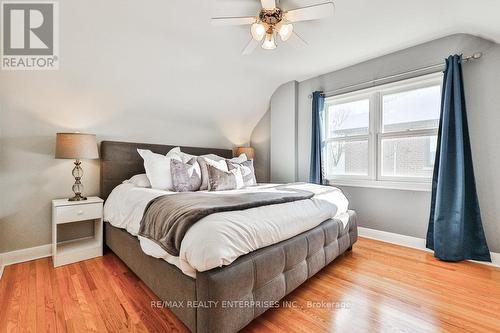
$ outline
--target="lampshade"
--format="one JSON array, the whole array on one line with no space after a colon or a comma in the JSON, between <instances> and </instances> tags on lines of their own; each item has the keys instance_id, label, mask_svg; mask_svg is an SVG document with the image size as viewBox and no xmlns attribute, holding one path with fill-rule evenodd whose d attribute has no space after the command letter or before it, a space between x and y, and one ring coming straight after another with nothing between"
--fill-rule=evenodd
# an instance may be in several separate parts
<instances>
[{"instance_id":1,"label":"lampshade","mask_svg":"<svg viewBox=\"0 0 500 333\"><path fill-rule=\"evenodd\" d=\"M236 150L236 156L238 156L244 153L245 153L248 159L250 160L254 159L255 153L255 152L254 148L250 147L238 147Z\"/></svg>"},{"instance_id":2,"label":"lampshade","mask_svg":"<svg viewBox=\"0 0 500 333\"><path fill-rule=\"evenodd\" d=\"M55 158L60 159L98 159L99 157L96 138L95 134L71 133L56 133L56 149Z\"/></svg>"}]
</instances>

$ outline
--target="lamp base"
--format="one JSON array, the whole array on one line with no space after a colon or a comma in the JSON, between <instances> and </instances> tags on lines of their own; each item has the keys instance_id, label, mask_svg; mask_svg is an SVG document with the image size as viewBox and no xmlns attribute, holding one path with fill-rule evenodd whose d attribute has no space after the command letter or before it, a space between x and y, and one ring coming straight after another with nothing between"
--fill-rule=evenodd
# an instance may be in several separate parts
<instances>
[{"instance_id":1,"label":"lamp base","mask_svg":"<svg viewBox=\"0 0 500 333\"><path fill-rule=\"evenodd\" d=\"M75 196L69 199L68 201L83 201L88 199L80 194L83 192L84 187L82 183L81 182L81 178L83 175L83 171L81 167L81 161L77 159L74 161L75 166L72 172L72 174L75 178L75 182L72 187L73 193L74 191Z\"/></svg>"},{"instance_id":2,"label":"lamp base","mask_svg":"<svg viewBox=\"0 0 500 333\"><path fill-rule=\"evenodd\" d=\"M83 201L87 200L87 197L82 197L80 193L76 193L74 197L68 199L68 201Z\"/></svg>"}]
</instances>

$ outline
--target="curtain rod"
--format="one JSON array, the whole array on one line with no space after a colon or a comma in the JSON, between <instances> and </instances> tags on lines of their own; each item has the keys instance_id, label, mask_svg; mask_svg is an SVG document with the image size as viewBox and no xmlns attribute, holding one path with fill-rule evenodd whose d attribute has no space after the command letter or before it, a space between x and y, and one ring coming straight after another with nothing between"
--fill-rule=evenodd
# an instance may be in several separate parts
<instances>
[{"instance_id":1,"label":"curtain rod","mask_svg":"<svg viewBox=\"0 0 500 333\"><path fill-rule=\"evenodd\" d=\"M400 77L416 73L429 71L433 69L443 68L446 64L441 63L437 64L419 68L412 70L375 79L356 84L351 85L341 88L326 92L323 92L322 96L329 97L334 96L339 92L352 89L360 86L364 86L370 84L374 84L378 82ZM477 52L472 55L467 57L462 58L462 62L467 62L478 59L482 57L482 52ZM311 93L308 97L311 99L312 95Z\"/></svg>"}]
</instances>

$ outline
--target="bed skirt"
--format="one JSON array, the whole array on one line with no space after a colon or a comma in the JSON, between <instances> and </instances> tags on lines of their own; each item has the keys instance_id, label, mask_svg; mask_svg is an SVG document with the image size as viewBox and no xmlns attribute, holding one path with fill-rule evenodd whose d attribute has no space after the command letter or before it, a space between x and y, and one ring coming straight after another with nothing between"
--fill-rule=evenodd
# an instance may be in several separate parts
<instances>
[{"instance_id":1,"label":"bed skirt","mask_svg":"<svg viewBox=\"0 0 500 333\"><path fill-rule=\"evenodd\" d=\"M349 221L346 228L339 219L331 219L310 230L284 241L258 250L240 257L230 265L198 273L196 280L184 274L175 266L145 254L140 247L138 239L122 229L116 228L106 222L105 231L106 245L166 304L174 305L169 308L192 332L226 332L230 333L237 332L266 310L275 306L277 302L296 288L351 247L357 241L357 232L356 215L354 211L349 211Z\"/></svg>"}]
</instances>

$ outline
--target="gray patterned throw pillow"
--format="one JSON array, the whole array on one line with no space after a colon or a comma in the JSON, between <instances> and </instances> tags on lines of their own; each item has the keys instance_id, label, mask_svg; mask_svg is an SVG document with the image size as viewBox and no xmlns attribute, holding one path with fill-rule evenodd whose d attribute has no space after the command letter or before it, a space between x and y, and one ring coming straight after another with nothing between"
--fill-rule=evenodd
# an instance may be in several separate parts
<instances>
[{"instance_id":1,"label":"gray patterned throw pillow","mask_svg":"<svg viewBox=\"0 0 500 333\"><path fill-rule=\"evenodd\" d=\"M239 169L234 169L230 171L225 171L207 163L208 179L208 191L218 191L239 189L244 187L243 179L241 173Z\"/></svg>"},{"instance_id":2,"label":"gray patterned throw pillow","mask_svg":"<svg viewBox=\"0 0 500 333\"><path fill-rule=\"evenodd\" d=\"M213 154L203 155L198 157L197 160L200 166L202 183L201 182L200 190L205 190L209 189L209 177L208 173L207 164L211 164L227 171L227 166L224 158Z\"/></svg>"},{"instance_id":3,"label":"gray patterned throw pillow","mask_svg":"<svg viewBox=\"0 0 500 333\"><path fill-rule=\"evenodd\" d=\"M193 157L186 163L173 159L170 161L171 165L171 172L174 191L179 192L183 192L196 191L200 189L201 183L201 175L197 166L196 157Z\"/></svg>"},{"instance_id":4,"label":"gray patterned throw pillow","mask_svg":"<svg viewBox=\"0 0 500 333\"><path fill-rule=\"evenodd\" d=\"M233 160L226 160L228 168L229 172L230 171L237 168L240 169L243 178L244 184L245 186L249 186L256 185L256 181L255 172L253 164L253 160L247 160L243 162L236 162Z\"/></svg>"}]
</instances>

